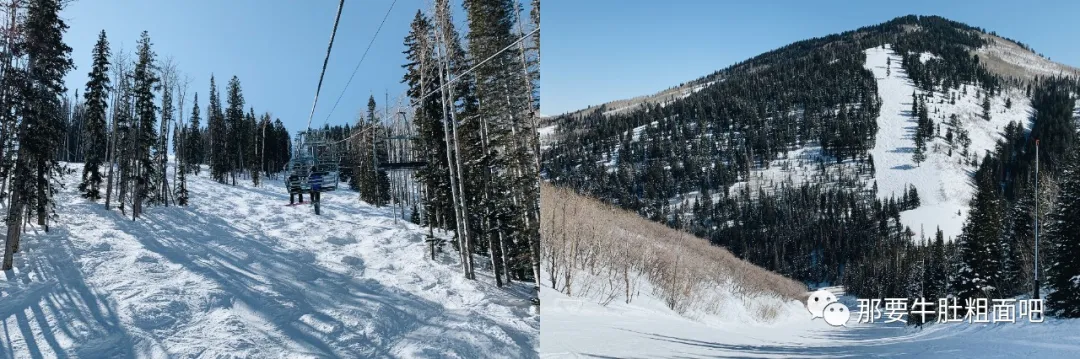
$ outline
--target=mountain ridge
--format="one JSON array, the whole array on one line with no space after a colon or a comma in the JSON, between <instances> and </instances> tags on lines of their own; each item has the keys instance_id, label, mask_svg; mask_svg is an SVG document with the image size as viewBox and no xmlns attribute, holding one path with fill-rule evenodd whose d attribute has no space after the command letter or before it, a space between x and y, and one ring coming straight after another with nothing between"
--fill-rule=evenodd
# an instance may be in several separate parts
<instances>
[{"instance_id":1,"label":"mountain ridge","mask_svg":"<svg viewBox=\"0 0 1080 359\"><path fill-rule=\"evenodd\" d=\"M1052 75L1065 74L1080 78L1080 68L1070 65L1052 61L1021 42L997 35L994 31L988 32L982 29L978 29L982 36L992 43L986 47L971 49L971 53L992 60L987 70L1002 75L1018 76L1029 80L1036 75ZM711 73L650 94L644 94L627 98L617 99L558 114L545 117L546 122L551 122L554 118L564 116L579 116L603 107L606 114L630 111L639 107L646 103L657 104L671 100L677 96L686 96L701 89L701 85L715 82L719 73L755 58L797 43L820 39L839 34L834 34L797 41L763 53ZM1036 66L1024 66L1020 60L1036 61ZM860 32L869 26L840 33L840 35L850 32ZM908 15L889 20L894 21L905 17L921 15ZM1050 69L1050 71L1039 71L1039 69Z\"/></svg>"}]
</instances>

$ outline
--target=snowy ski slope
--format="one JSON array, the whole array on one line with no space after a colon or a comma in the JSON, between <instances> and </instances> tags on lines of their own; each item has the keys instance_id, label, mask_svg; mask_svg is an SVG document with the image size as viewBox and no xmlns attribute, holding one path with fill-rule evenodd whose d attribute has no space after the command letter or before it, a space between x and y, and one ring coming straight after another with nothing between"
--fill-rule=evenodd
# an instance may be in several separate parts
<instances>
[{"instance_id":1,"label":"snowy ski slope","mask_svg":"<svg viewBox=\"0 0 1080 359\"><path fill-rule=\"evenodd\" d=\"M135 357L144 358L204 357L313 358L404 357L427 358L536 357L539 346L539 316L530 309L531 286L522 284L499 290L481 269L475 282L460 276L457 256L449 247L434 262L427 257L423 240L426 229L393 218L391 211L358 202L356 192L342 191L324 194L323 216L315 216L310 206L284 207L288 200L279 181L269 181L261 187L220 185L203 176L188 179L192 198L190 208L152 207L137 221L74 194L82 165L72 165L76 173L65 177L66 187L58 196L58 220L47 234L35 227L28 228L14 269L0 283L0 357L25 358L58 357Z\"/></svg>"},{"instance_id":2,"label":"snowy ski slope","mask_svg":"<svg viewBox=\"0 0 1080 359\"><path fill-rule=\"evenodd\" d=\"M1076 358L1080 353L1080 320L1061 320L1048 317L1041 323L1030 323L1026 319L1013 323L966 323L928 324L919 329L896 323L859 323L854 316L845 327L831 327L821 319L811 320L811 314L800 305L790 306L773 323L692 320L667 310L660 299L642 296L629 305L619 304L604 307L589 301L569 297L544 286L541 290L546 327L541 333L541 358L726 358L780 358L882 357L1016 358L1023 357L1054 358ZM840 301L857 311L857 298L841 294Z\"/></svg>"},{"instance_id":3,"label":"snowy ski slope","mask_svg":"<svg viewBox=\"0 0 1080 359\"><path fill-rule=\"evenodd\" d=\"M927 101L928 112L935 124L941 124L941 134L927 143L927 161L917 165L912 159L912 152L915 147L913 137L917 121L911 114L913 92L923 95L923 91L916 90L901 65L901 58L887 44L884 49L877 47L866 50L865 68L873 71L882 103L879 116L875 147L869 152L874 156L879 198L886 198L894 194L899 198L910 183L918 189L921 207L901 213L901 222L917 233L923 228L929 238L937 227L941 228L946 238L954 238L960 234L973 190L970 184L970 174L976 168L961 159L958 148L948 157L945 136L949 115L956 114L962 127L968 131L971 140L969 157L974 153L980 160L987 151L992 151L1004 128L1010 121L1018 121L1027 127L1030 113L1030 102L1020 90L1011 89L999 96L991 97L991 118L988 122L982 118L982 99L976 97L976 87L967 84L967 94L952 89L950 94L935 92ZM1005 109L1006 95L1011 98L1012 108ZM952 93L957 96L956 105L948 103ZM891 71L886 69L890 57Z\"/></svg>"}]
</instances>

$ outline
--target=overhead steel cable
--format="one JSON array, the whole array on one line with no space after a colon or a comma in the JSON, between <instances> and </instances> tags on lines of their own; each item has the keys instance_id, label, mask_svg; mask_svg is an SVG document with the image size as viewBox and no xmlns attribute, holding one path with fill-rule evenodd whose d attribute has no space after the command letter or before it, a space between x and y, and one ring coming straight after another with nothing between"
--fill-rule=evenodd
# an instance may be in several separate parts
<instances>
[{"instance_id":1,"label":"overhead steel cable","mask_svg":"<svg viewBox=\"0 0 1080 359\"><path fill-rule=\"evenodd\" d=\"M430 92L411 102L409 106L414 106L424 100L428 97L435 94L444 87L455 83L466 75L470 74L478 68L499 55L515 46L520 42L535 34L541 30L539 26L529 33L519 38L504 48L468 69L464 72L456 76L452 79L444 84L442 84ZM364 132L373 128L373 124L372 126L355 132L350 136L336 142L334 144L346 141Z\"/></svg>"},{"instance_id":2,"label":"overhead steel cable","mask_svg":"<svg viewBox=\"0 0 1080 359\"><path fill-rule=\"evenodd\" d=\"M336 35L336 31L338 27L343 6L345 0L340 0L331 36L320 75L312 108L309 114L309 119L307 125L307 129L310 129L311 121L317 104L328 62L331 52L333 43Z\"/></svg>"},{"instance_id":3,"label":"overhead steel cable","mask_svg":"<svg viewBox=\"0 0 1080 359\"><path fill-rule=\"evenodd\" d=\"M367 55L393 8L397 0L394 0L390 6L376 30L360 59L354 68L354 69L340 94L324 120L324 124L327 123L332 114L340 102L350 84Z\"/></svg>"}]
</instances>

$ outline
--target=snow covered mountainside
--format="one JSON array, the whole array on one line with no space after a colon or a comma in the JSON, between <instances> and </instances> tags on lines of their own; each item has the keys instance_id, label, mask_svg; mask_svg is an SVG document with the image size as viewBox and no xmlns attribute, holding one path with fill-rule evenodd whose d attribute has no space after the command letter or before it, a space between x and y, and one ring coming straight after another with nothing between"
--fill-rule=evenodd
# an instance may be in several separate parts
<instances>
[{"instance_id":1,"label":"snow covered mountainside","mask_svg":"<svg viewBox=\"0 0 1080 359\"><path fill-rule=\"evenodd\" d=\"M916 89L902 67L900 57L887 45L866 50L865 68L873 72L882 104L877 122L878 128L874 148L870 151L875 161L875 179L879 198L900 197L910 184L917 188L922 203L919 207L901 213L901 223L918 233L923 227L928 236L940 227L946 238L955 238L960 234L973 189L970 184L970 173L976 169L970 156L980 159L988 151L992 151L1006 124L1015 121L1029 127L1030 102L1021 89L1007 89L1000 95L990 97L990 120L982 118L982 93L973 86L966 86L967 90L951 89L947 92L925 92ZM911 113L913 94L928 96L926 102L930 118L942 127L927 145L926 162L916 164L913 160L914 137L917 120ZM967 132L970 142L967 159L961 156L961 146L955 145L953 151L949 151L950 144L945 138L947 123L954 114L960 127Z\"/></svg>"},{"instance_id":2,"label":"snow covered mountainside","mask_svg":"<svg viewBox=\"0 0 1080 359\"><path fill-rule=\"evenodd\" d=\"M340 191L323 194L323 216L315 216L309 206L285 206L289 200L279 181L267 181L261 187L220 185L205 175L189 177L190 207L151 207L138 221L76 196L80 165L70 165L76 172L65 177L66 187L57 195L57 218L48 232L30 225L15 259L15 268L0 281L0 316L5 321L0 329L0 357L23 358L60 357L123 357L156 358L193 357L322 358L399 357L422 358L536 358L539 347L539 314L530 309L531 286L522 284L499 289L479 270L477 281L466 280L459 273L458 257L449 246L433 261L428 256L424 242L425 229L395 218L391 210L360 203L354 191Z\"/></svg>"}]
</instances>

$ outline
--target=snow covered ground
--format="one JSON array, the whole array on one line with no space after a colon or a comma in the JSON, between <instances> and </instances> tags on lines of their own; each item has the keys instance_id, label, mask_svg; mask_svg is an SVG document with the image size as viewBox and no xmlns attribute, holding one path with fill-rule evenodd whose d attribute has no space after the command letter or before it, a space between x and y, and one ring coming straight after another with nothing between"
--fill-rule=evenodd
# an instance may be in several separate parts
<instances>
[{"instance_id":1,"label":"snow covered ground","mask_svg":"<svg viewBox=\"0 0 1080 359\"><path fill-rule=\"evenodd\" d=\"M851 318L847 327L831 327L820 318L813 320L800 302L786 308L774 322L692 320L669 311L655 299L640 297L631 304L615 304L604 307L587 300L568 297L545 286L541 291L546 326L541 333L541 358L615 358L816 357L882 357L1013 358L1017 357L1074 358L1080 355L1080 320L1060 320L1047 317L1043 323L1030 323L1025 320L1015 323L970 324L966 322L925 325L922 330L897 323L858 323L856 318ZM855 297L843 296L840 300L856 311Z\"/></svg>"},{"instance_id":2,"label":"snow covered ground","mask_svg":"<svg viewBox=\"0 0 1080 359\"><path fill-rule=\"evenodd\" d=\"M866 50L866 68L874 72L880 97L883 102L880 110L875 146L870 152L874 156L879 198L886 198L893 195L900 197L910 184L918 189L921 207L901 213L901 223L918 233L922 227L930 237L939 226L947 238L954 238L960 234L973 189L970 185L970 173L976 168L961 160L958 146L949 157L945 137L948 119L953 114L957 115L960 125L968 131L971 140L969 157L974 153L980 160L987 150L992 150L1006 124L1013 120L1027 125L1030 114L1030 102L1019 89L1006 90L1004 94L991 98L991 118L988 122L982 118L982 99L976 96L977 87L968 85L966 95L961 91L951 90L948 94L937 92L927 99L928 113L935 124L942 124L940 134L927 143L927 160L920 164L913 163L912 152L915 147L913 137L917 121L911 114L913 92L923 95L923 91L916 90L901 65L901 59L887 44L884 49L877 47ZM1012 100L1011 108L1005 108L1006 96ZM952 95L958 96L954 105L949 100ZM892 69L886 70L890 59Z\"/></svg>"},{"instance_id":3,"label":"snow covered ground","mask_svg":"<svg viewBox=\"0 0 1080 359\"><path fill-rule=\"evenodd\" d=\"M74 192L82 168L74 164L76 174L65 177L66 187L58 196L58 220L48 233L30 226L15 260L16 268L0 279L0 357L27 358L58 357L212 357L305 358L422 357L427 358L536 357L539 346L539 317L528 304L531 287L523 284L500 290L479 270L477 282L459 276L457 257L449 247L433 261L427 257L423 237L427 230L394 218L391 211L358 202L355 192L343 191L324 194L323 216L315 216L310 206L284 207L289 198L277 180L253 188L249 181L237 187L216 184L204 175L188 179L192 198L190 207L152 207L137 221L78 197Z\"/></svg>"}]
</instances>

